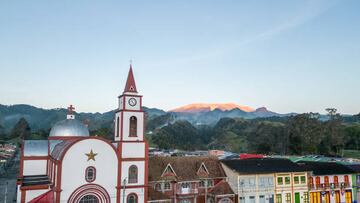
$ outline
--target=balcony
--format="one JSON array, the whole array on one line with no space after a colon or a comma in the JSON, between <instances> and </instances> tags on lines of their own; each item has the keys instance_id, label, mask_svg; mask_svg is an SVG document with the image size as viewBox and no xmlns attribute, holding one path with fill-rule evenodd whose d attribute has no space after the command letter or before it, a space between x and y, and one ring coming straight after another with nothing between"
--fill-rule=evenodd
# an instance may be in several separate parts
<instances>
[{"instance_id":1,"label":"balcony","mask_svg":"<svg viewBox=\"0 0 360 203\"><path fill-rule=\"evenodd\" d=\"M178 188L177 190L177 194L181 195L186 194L196 194L198 193L198 189L196 188Z\"/></svg>"}]
</instances>

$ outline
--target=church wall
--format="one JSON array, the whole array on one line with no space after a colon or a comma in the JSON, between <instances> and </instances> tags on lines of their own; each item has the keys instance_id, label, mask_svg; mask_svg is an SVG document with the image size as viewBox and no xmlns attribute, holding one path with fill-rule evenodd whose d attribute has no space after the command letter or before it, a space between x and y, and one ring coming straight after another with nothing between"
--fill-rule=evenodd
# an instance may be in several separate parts
<instances>
[{"instance_id":1,"label":"church wall","mask_svg":"<svg viewBox=\"0 0 360 203\"><path fill-rule=\"evenodd\" d=\"M78 142L69 148L65 155L62 163L61 194L61 200L66 202L72 193L79 187L88 184L96 184L100 185L107 190L112 200L111 202L115 202L116 198L117 174L117 166L118 160L115 152L111 146L105 142L101 140L94 138L90 138ZM96 178L94 182L88 183L85 179L85 171L88 166L92 166L96 168ZM90 153L91 149L94 153L98 153L95 157L95 161L91 160L88 161L88 157L84 154Z\"/></svg>"},{"instance_id":2,"label":"church wall","mask_svg":"<svg viewBox=\"0 0 360 203\"><path fill-rule=\"evenodd\" d=\"M132 143L123 143L122 146L122 157L125 158L144 158L145 150L145 143L143 142L138 143L134 143L130 142Z\"/></svg>"},{"instance_id":3,"label":"church wall","mask_svg":"<svg viewBox=\"0 0 360 203\"><path fill-rule=\"evenodd\" d=\"M143 136L144 132L143 130L144 122L144 113L142 112L130 112L124 111L123 114L123 131L122 129L123 135L123 141L132 141L143 140ZM136 116L137 120L137 137L129 137L130 117L132 116Z\"/></svg>"},{"instance_id":4,"label":"church wall","mask_svg":"<svg viewBox=\"0 0 360 203\"><path fill-rule=\"evenodd\" d=\"M121 180L123 180L126 178L127 181L128 179L128 172L131 165L136 165L138 169L138 183L131 183L133 184L126 183L127 186L134 185L144 185L145 183L145 176L144 178L145 172L145 161L126 161L122 162L122 168L121 173L122 175Z\"/></svg>"},{"instance_id":5,"label":"church wall","mask_svg":"<svg viewBox=\"0 0 360 203\"><path fill-rule=\"evenodd\" d=\"M46 174L46 170L47 162L46 160L24 160L23 169L24 170L23 174L24 176L31 175L44 175Z\"/></svg>"}]
</instances>

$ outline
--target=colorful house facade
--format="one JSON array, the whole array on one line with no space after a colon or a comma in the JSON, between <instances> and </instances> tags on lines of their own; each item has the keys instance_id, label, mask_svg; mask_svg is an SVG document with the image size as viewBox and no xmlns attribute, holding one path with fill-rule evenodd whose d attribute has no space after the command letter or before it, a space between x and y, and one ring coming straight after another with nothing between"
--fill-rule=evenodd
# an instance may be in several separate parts
<instances>
[{"instance_id":1,"label":"colorful house facade","mask_svg":"<svg viewBox=\"0 0 360 203\"><path fill-rule=\"evenodd\" d=\"M307 173L295 163L294 163L287 159L268 158L257 159L242 159L226 160L222 161L222 165L226 174L228 177L230 185L238 196L238 203L244 203L308 203L307 182Z\"/></svg>"},{"instance_id":2,"label":"colorful house facade","mask_svg":"<svg viewBox=\"0 0 360 203\"><path fill-rule=\"evenodd\" d=\"M350 203L354 202L352 187L353 183L352 176L354 171L343 165L332 162L319 162L305 161L301 161L297 163L305 170L311 171L308 180L309 184L308 184L310 196L310 203Z\"/></svg>"}]
</instances>

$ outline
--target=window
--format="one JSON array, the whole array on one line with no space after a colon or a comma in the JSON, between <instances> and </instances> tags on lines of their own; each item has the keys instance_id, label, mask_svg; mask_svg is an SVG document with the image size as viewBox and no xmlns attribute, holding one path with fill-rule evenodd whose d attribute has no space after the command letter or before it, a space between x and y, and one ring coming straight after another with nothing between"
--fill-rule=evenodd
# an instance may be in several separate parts
<instances>
[{"instance_id":1,"label":"window","mask_svg":"<svg viewBox=\"0 0 360 203\"><path fill-rule=\"evenodd\" d=\"M334 181L333 181L334 183L334 187L338 187L338 176L334 176L333 180L334 179Z\"/></svg>"},{"instance_id":2,"label":"window","mask_svg":"<svg viewBox=\"0 0 360 203\"><path fill-rule=\"evenodd\" d=\"M313 177L309 177L309 182L310 188L313 188L314 186L314 182Z\"/></svg>"},{"instance_id":3,"label":"window","mask_svg":"<svg viewBox=\"0 0 360 203\"><path fill-rule=\"evenodd\" d=\"M190 203L190 201L186 199L184 199L179 202L181 203Z\"/></svg>"},{"instance_id":4,"label":"window","mask_svg":"<svg viewBox=\"0 0 360 203\"><path fill-rule=\"evenodd\" d=\"M317 188L320 187L320 177L316 177L316 186Z\"/></svg>"},{"instance_id":5,"label":"window","mask_svg":"<svg viewBox=\"0 0 360 203\"><path fill-rule=\"evenodd\" d=\"M273 177L269 177L268 180L268 184L269 186L273 186Z\"/></svg>"},{"instance_id":6,"label":"window","mask_svg":"<svg viewBox=\"0 0 360 203\"><path fill-rule=\"evenodd\" d=\"M201 180L199 183L199 187L205 187L205 180Z\"/></svg>"},{"instance_id":7,"label":"window","mask_svg":"<svg viewBox=\"0 0 360 203\"><path fill-rule=\"evenodd\" d=\"M132 137L137 137L137 118L135 116L131 116L130 119L130 132L129 136Z\"/></svg>"},{"instance_id":8,"label":"window","mask_svg":"<svg viewBox=\"0 0 360 203\"><path fill-rule=\"evenodd\" d=\"M117 117L117 124L116 125L117 127L116 130L117 128L116 133L116 137L119 137L120 126L119 117Z\"/></svg>"},{"instance_id":9,"label":"window","mask_svg":"<svg viewBox=\"0 0 360 203\"><path fill-rule=\"evenodd\" d=\"M138 170L137 166L133 165L131 166L130 166L129 170L128 174L129 172L128 176L129 180L128 178L128 183L137 183L138 181Z\"/></svg>"},{"instance_id":10,"label":"window","mask_svg":"<svg viewBox=\"0 0 360 203\"><path fill-rule=\"evenodd\" d=\"M294 179L294 184L299 184L299 176L295 176Z\"/></svg>"},{"instance_id":11,"label":"window","mask_svg":"<svg viewBox=\"0 0 360 203\"><path fill-rule=\"evenodd\" d=\"M306 177L305 176L301 176L300 178L301 182L301 184L306 184Z\"/></svg>"},{"instance_id":12,"label":"window","mask_svg":"<svg viewBox=\"0 0 360 203\"><path fill-rule=\"evenodd\" d=\"M265 203L265 196L264 195L260 195L259 198L259 203Z\"/></svg>"},{"instance_id":13,"label":"window","mask_svg":"<svg viewBox=\"0 0 360 203\"><path fill-rule=\"evenodd\" d=\"M291 203L291 193L286 193L286 195L285 199L286 203Z\"/></svg>"},{"instance_id":14,"label":"window","mask_svg":"<svg viewBox=\"0 0 360 203\"><path fill-rule=\"evenodd\" d=\"M213 185L213 181L212 180L208 180L207 182L207 186L210 187L214 186Z\"/></svg>"},{"instance_id":15,"label":"window","mask_svg":"<svg viewBox=\"0 0 360 203\"><path fill-rule=\"evenodd\" d=\"M171 184L168 182L167 181L164 185L164 190L171 190Z\"/></svg>"},{"instance_id":16,"label":"window","mask_svg":"<svg viewBox=\"0 0 360 203\"><path fill-rule=\"evenodd\" d=\"M245 203L245 197L240 197L240 199L239 203Z\"/></svg>"},{"instance_id":17,"label":"window","mask_svg":"<svg viewBox=\"0 0 360 203\"><path fill-rule=\"evenodd\" d=\"M280 194L276 194L276 203L282 203L282 195Z\"/></svg>"},{"instance_id":18,"label":"window","mask_svg":"<svg viewBox=\"0 0 360 203\"><path fill-rule=\"evenodd\" d=\"M86 195L80 199L79 203L99 203L99 200L96 196L92 195Z\"/></svg>"},{"instance_id":19,"label":"window","mask_svg":"<svg viewBox=\"0 0 360 203\"><path fill-rule=\"evenodd\" d=\"M85 173L85 178L87 182L93 182L96 178L96 169L94 167L90 166L91 167L87 167Z\"/></svg>"},{"instance_id":20,"label":"window","mask_svg":"<svg viewBox=\"0 0 360 203\"><path fill-rule=\"evenodd\" d=\"M155 186L155 190L160 191L162 190L162 185L160 183L156 183Z\"/></svg>"},{"instance_id":21,"label":"window","mask_svg":"<svg viewBox=\"0 0 360 203\"><path fill-rule=\"evenodd\" d=\"M309 197L308 192L304 192L303 195L303 199L304 203L309 203Z\"/></svg>"},{"instance_id":22,"label":"window","mask_svg":"<svg viewBox=\"0 0 360 203\"><path fill-rule=\"evenodd\" d=\"M181 183L181 188L185 188L183 189L187 188L190 188L190 184L188 183Z\"/></svg>"},{"instance_id":23,"label":"window","mask_svg":"<svg viewBox=\"0 0 360 203\"><path fill-rule=\"evenodd\" d=\"M324 178L324 185L327 189L329 186L329 178L330 177L326 176Z\"/></svg>"},{"instance_id":24,"label":"window","mask_svg":"<svg viewBox=\"0 0 360 203\"><path fill-rule=\"evenodd\" d=\"M127 203L137 203L137 196L134 194L129 194L127 198Z\"/></svg>"},{"instance_id":25,"label":"window","mask_svg":"<svg viewBox=\"0 0 360 203\"><path fill-rule=\"evenodd\" d=\"M290 184L290 178L291 177L287 176L285 178L285 184L288 185Z\"/></svg>"},{"instance_id":26,"label":"window","mask_svg":"<svg viewBox=\"0 0 360 203\"><path fill-rule=\"evenodd\" d=\"M283 185L283 177L278 177L277 179L278 185Z\"/></svg>"},{"instance_id":27,"label":"window","mask_svg":"<svg viewBox=\"0 0 360 203\"><path fill-rule=\"evenodd\" d=\"M232 203L232 201L228 198L223 198L218 202L221 203Z\"/></svg>"},{"instance_id":28,"label":"window","mask_svg":"<svg viewBox=\"0 0 360 203\"><path fill-rule=\"evenodd\" d=\"M255 196L250 196L249 199L249 203L255 203Z\"/></svg>"},{"instance_id":29,"label":"window","mask_svg":"<svg viewBox=\"0 0 360 203\"><path fill-rule=\"evenodd\" d=\"M349 184L349 179L348 175L345 175L344 178L345 185L348 186Z\"/></svg>"}]
</instances>

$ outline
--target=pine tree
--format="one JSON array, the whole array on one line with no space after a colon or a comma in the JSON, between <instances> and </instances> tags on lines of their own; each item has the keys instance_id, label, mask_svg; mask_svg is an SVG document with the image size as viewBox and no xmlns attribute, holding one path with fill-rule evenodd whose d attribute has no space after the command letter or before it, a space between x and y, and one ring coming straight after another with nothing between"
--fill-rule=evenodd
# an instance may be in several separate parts
<instances>
[{"instance_id":1,"label":"pine tree","mask_svg":"<svg viewBox=\"0 0 360 203\"><path fill-rule=\"evenodd\" d=\"M10 136L9 138L11 139L19 137L22 139L24 139L29 138L29 137L31 134L31 130L29 125L25 118L21 118L16 124L13 128L10 134Z\"/></svg>"}]
</instances>

